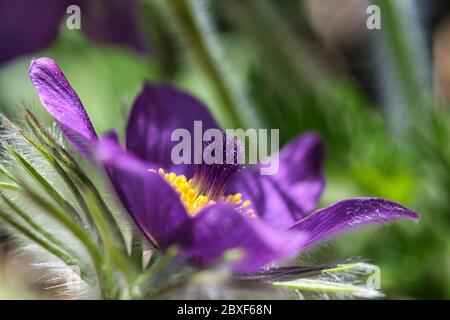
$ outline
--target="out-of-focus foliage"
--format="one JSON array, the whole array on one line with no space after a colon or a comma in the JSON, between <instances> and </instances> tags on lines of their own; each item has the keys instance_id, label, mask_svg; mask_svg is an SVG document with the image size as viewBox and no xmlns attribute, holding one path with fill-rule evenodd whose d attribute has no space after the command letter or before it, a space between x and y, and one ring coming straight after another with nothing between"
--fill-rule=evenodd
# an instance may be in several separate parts
<instances>
[{"instance_id":1,"label":"out-of-focus foliage","mask_svg":"<svg viewBox=\"0 0 450 320\"><path fill-rule=\"evenodd\" d=\"M384 100L371 99L364 87L367 83L352 74L342 61L343 52L322 38L313 22L315 17L309 1L228 0L215 2L194 0L141 0L140 7L153 40L151 57L142 57L126 49L94 43L78 31L61 28L59 38L44 51L33 56L49 56L57 60L82 100L99 133L109 128L123 129L131 102L145 81L170 81L190 90L210 105L215 116L226 126L238 125L280 129L282 144L305 130L317 130L325 137L328 153L326 168L327 184L324 205L343 198L358 196L377 196L399 202L421 213L422 219L418 225L399 224L374 230L363 230L308 253L303 261L318 263L338 262L345 257L360 257L380 267L382 277L381 288L388 298L450 298L450 125L449 106L435 101L427 86L421 87L421 83L431 84L426 75L433 72L431 64L420 65L425 75L416 71L416 48L426 51L422 43L401 35L408 32L404 25L416 22L402 8L387 0L379 2L383 17L381 30L371 31L364 29L366 12L354 11L363 17L357 26L385 52L373 72L380 72L389 78L370 79L368 85L379 86ZM16 59L0 69L0 109L15 120L23 104L34 107L41 117L46 117L28 80L27 71L32 55ZM407 117L393 119L392 108L400 109ZM330 28L334 20L320 20L319 27ZM403 96L402 104L390 97ZM324 6L330 5L330 1L318 1ZM0 275L0 289L4 285Z\"/></svg>"}]
</instances>

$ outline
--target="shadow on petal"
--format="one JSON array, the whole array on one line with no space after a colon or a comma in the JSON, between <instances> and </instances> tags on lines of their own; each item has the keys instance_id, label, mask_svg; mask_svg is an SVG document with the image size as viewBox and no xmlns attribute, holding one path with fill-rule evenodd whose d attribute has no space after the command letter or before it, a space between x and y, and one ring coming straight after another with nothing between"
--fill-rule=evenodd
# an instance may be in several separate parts
<instances>
[{"instance_id":1,"label":"shadow on petal","mask_svg":"<svg viewBox=\"0 0 450 320\"><path fill-rule=\"evenodd\" d=\"M105 166L113 186L122 202L139 228L154 245L163 249L172 244L171 241L180 228L186 224L190 218L175 192L157 172L154 166L141 161L133 156L125 152L118 144L117 137L113 134L109 134L103 138L98 147L98 156Z\"/></svg>"},{"instance_id":2,"label":"shadow on petal","mask_svg":"<svg viewBox=\"0 0 450 320\"><path fill-rule=\"evenodd\" d=\"M325 181L322 170L324 155L324 148L323 143L319 135L315 133L307 133L295 139L286 145L275 157L279 156L279 172L274 175L260 175L260 166L248 167L240 172L233 181L231 188L231 193L242 193L244 198L252 201L253 208L262 219L274 226L287 228L303 217L317 205L325 185Z\"/></svg>"},{"instance_id":3,"label":"shadow on petal","mask_svg":"<svg viewBox=\"0 0 450 320\"><path fill-rule=\"evenodd\" d=\"M206 208L193 218L190 232L184 233L190 235L190 239L182 238L178 240L183 249L184 255L196 264L201 265L206 265L216 261L229 249L242 249L243 257L232 264L232 269L236 272L251 272L256 271L276 260L283 258L291 257L300 251L304 243L305 235L299 232L280 230L266 224L259 219L250 218L239 213L230 205L218 204Z\"/></svg>"},{"instance_id":4,"label":"shadow on petal","mask_svg":"<svg viewBox=\"0 0 450 320\"><path fill-rule=\"evenodd\" d=\"M201 121L203 130L219 127L204 104L190 95L167 84L151 85L147 84L134 102L127 126L126 136L126 140L127 149L138 157L145 161L156 163L162 168L167 171L185 175L190 178L194 172L194 165L175 165L171 158L171 154L173 147L179 142L172 142L171 139L172 132L177 129L187 129L193 141L194 133L194 121ZM193 163L192 157L190 162ZM192 146L190 150L194 150Z\"/></svg>"}]
</instances>

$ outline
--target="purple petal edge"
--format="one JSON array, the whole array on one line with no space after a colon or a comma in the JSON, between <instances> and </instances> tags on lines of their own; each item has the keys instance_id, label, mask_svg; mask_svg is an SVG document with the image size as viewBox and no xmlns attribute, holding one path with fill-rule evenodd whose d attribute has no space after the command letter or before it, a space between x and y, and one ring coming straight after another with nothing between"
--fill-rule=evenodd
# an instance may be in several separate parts
<instances>
[{"instance_id":1,"label":"purple petal edge","mask_svg":"<svg viewBox=\"0 0 450 320\"><path fill-rule=\"evenodd\" d=\"M201 121L203 130L219 127L205 105L197 99L188 93L177 88L167 83L157 84L151 84L147 83L136 98L134 102L130 113L126 130L126 142L127 150L135 155L144 161L155 163L167 171L185 175L190 178L194 172L194 166L190 164L183 164L175 165L172 160L171 153L174 146L179 142L171 140L172 133L177 129L187 129L194 137L194 121Z\"/></svg>"},{"instance_id":2,"label":"purple petal edge","mask_svg":"<svg viewBox=\"0 0 450 320\"><path fill-rule=\"evenodd\" d=\"M280 150L279 154L274 155L271 157L279 157L279 168L278 173L271 175L260 175L260 165L246 168L236 175L230 188L230 193L242 193L244 199L251 200L253 209L266 222L276 227L287 228L305 216L316 207L324 188L325 180L322 170L324 155L324 144L319 134L311 131L295 138Z\"/></svg>"},{"instance_id":3,"label":"purple petal edge","mask_svg":"<svg viewBox=\"0 0 450 320\"><path fill-rule=\"evenodd\" d=\"M278 229L271 226L258 219L248 217L238 212L231 206L224 204L217 204L205 208L198 215L193 218L189 230L183 230L176 241L182 246L184 255L195 264L204 266L217 261L229 249L242 249L244 256L231 263L231 268L234 272L241 273L254 272L279 259L291 257L300 251L304 244L307 235L301 232Z\"/></svg>"},{"instance_id":4,"label":"purple petal edge","mask_svg":"<svg viewBox=\"0 0 450 320\"><path fill-rule=\"evenodd\" d=\"M306 245L310 245L327 237L333 234L346 231L353 228L369 224L387 223L402 218L410 218L416 220L420 219L419 214L398 204L388 200L376 198L357 198L344 200L325 208L319 210L312 213L292 226L289 230L296 230L305 232L309 234Z\"/></svg>"},{"instance_id":5,"label":"purple petal edge","mask_svg":"<svg viewBox=\"0 0 450 320\"><path fill-rule=\"evenodd\" d=\"M134 221L151 243L160 248L164 249L171 244L171 241L179 228L187 223L189 219L187 213L175 192L157 172L157 168L152 165L141 161L121 148L115 133L109 133L102 138L98 144L96 150L97 159L104 164L112 184L118 195L122 203L128 211Z\"/></svg>"}]
</instances>

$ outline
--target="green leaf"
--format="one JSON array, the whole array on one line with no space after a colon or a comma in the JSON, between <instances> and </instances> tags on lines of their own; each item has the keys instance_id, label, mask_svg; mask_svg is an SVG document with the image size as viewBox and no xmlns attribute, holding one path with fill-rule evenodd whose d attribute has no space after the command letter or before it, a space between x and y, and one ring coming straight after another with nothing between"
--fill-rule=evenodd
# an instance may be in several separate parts
<instances>
[{"instance_id":1,"label":"green leaf","mask_svg":"<svg viewBox=\"0 0 450 320\"><path fill-rule=\"evenodd\" d=\"M279 288L321 295L321 294L341 296L352 296L362 298L375 298L383 296L381 292L373 287L373 284L367 281L374 280L366 275L372 276L379 269L376 266L364 263L351 263L347 264L339 265L313 272L309 275L304 273L302 277L297 279L289 279L285 280L271 281L272 285Z\"/></svg>"},{"instance_id":2,"label":"green leaf","mask_svg":"<svg viewBox=\"0 0 450 320\"><path fill-rule=\"evenodd\" d=\"M69 254L59 246L52 242L37 235L35 233L20 222L13 218L7 213L2 209L0 207L0 218L4 220L8 224L19 233L23 235L63 261L67 265L72 268L72 267L77 266L79 269L81 278L86 281L92 281L92 274L88 267L87 267L76 258L75 259L73 255ZM34 225L34 229L36 230L36 225ZM44 238L47 237L43 234Z\"/></svg>"},{"instance_id":3,"label":"green leaf","mask_svg":"<svg viewBox=\"0 0 450 320\"><path fill-rule=\"evenodd\" d=\"M1 190L18 191L21 189L18 185L14 183L0 182L0 188Z\"/></svg>"},{"instance_id":4,"label":"green leaf","mask_svg":"<svg viewBox=\"0 0 450 320\"><path fill-rule=\"evenodd\" d=\"M382 296L378 291L370 288L348 284L336 282L327 281L312 279L297 279L297 280L278 282L271 283L276 287L285 289L294 290L307 291L320 292L334 294L352 295L352 296L364 298L374 298Z\"/></svg>"},{"instance_id":5,"label":"green leaf","mask_svg":"<svg viewBox=\"0 0 450 320\"><path fill-rule=\"evenodd\" d=\"M48 195L52 198L67 212L74 218L79 225L84 225L80 218L80 215L74 207L53 187L33 166L30 162L29 162L11 147L8 143L4 142L3 145L5 148L18 162L29 174L41 187Z\"/></svg>"}]
</instances>

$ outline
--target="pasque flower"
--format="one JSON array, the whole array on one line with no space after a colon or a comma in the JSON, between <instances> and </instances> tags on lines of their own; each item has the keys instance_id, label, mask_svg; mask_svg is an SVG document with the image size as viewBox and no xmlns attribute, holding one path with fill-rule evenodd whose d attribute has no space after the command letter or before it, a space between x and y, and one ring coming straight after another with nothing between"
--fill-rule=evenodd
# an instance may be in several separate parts
<instances>
[{"instance_id":1,"label":"pasque flower","mask_svg":"<svg viewBox=\"0 0 450 320\"><path fill-rule=\"evenodd\" d=\"M67 9L71 5L79 6L81 13L81 30L92 39L102 42L118 44L132 48L140 52L147 50L139 23L137 4L135 0L102 0L98 1L82 0L0 0L0 65L18 56L35 52L43 49L55 39Z\"/></svg>"},{"instance_id":2,"label":"pasque flower","mask_svg":"<svg viewBox=\"0 0 450 320\"><path fill-rule=\"evenodd\" d=\"M74 148L90 160L98 159L102 162L120 199L137 225L153 245L163 250L172 245L178 245L182 250L183 256L196 265L206 265L218 259L229 249L240 248L244 253L243 258L233 264L233 270L240 272L253 272L281 258L292 256L323 239L336 233L367 224L392 222L402 217L420 219L418 214L398 204L384 199L369 198L348 199L314 212L324 187L322 168L325 146L317 133L307 133L291 141L279 152L280 170L276 175L260 176L258 165L241 168L235 164L174 165L171 160L171 150L175 143L169 138L174 129L183 128L193 132L194 121L202 121L204 129L219 127L204 105L193 97L167 84L145 86L135 101L130 114L126 131L126 148L121 148L116 133L109 133L99 139L79 98L55 62L47 57L32 61L29 73L32 82L44 106L53 117L64 135Z\"/></svg>"}]
</instances>

